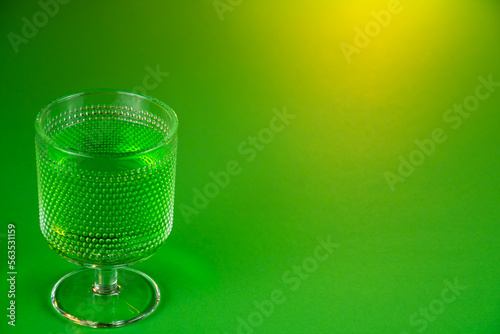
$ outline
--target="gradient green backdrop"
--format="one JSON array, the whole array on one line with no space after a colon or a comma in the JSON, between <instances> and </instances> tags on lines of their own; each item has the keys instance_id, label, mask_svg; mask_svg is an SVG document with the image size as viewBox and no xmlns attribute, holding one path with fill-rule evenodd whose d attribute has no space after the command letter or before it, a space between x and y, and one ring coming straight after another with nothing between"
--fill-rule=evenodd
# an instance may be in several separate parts
<instances>
[{"instance_id":1,"label":"gradient green backdrop","mask_svg":"<svg viewBox=\"0 0 500 334\"><path fill-rule=\"evenodd\" d=\"M279 333L439 333L500 334L499 191L500 87L479 92L490 96L473 106L479 75L500 82L500 2L491 0L403 0L398 7L388 1L220 0L217 11L212 0L170 1L68 1L45 24L41 6L35 1L3 0L0 6L1 182L1 257L7 278L7 222L17 224L16 328L7 325L8 287L3 279L1 333ZM59 278L75 268L50 250L39 229L33 121L40 108L59 96L90 88L142 89L173 107L180 119L175 219L172 234L155 256L135 267L156 279L163 295L158 309L147 320L116 330L94 330L71 324L54 311L49 300L50 289ZM182 213L211 180L210 172L219 173L234 159L242 170L202 208L189 216ZM265 132L277 108L296 116L249 161L237 148L250 144L249 137ZM424 141L440 128L447 138L428 155L418 154L416 140ZM396 175L402 159L423 162L391 188L386 179L387 171ZM312 260L319 238L329 238L339 245L325 261ZM260 319L255 304L270 298L273 291L287 299ZM474 107L468 118L448 113L449 109L466 101ZM35 18L41 26L21 43L23 26ZM341 48L347 44L357 48L348 61ZM462 285L453 298L445 281ZM293 266L305 264L310 273L292 273ZM157 68L163 73L154 79L148 72ZM399 12L383 16L389 5ZM357 34L368 27L371 37ZM251 327L240 325L250 317ZM374 24L374 14L383 24Z\"/></svg>"}]
</instances>

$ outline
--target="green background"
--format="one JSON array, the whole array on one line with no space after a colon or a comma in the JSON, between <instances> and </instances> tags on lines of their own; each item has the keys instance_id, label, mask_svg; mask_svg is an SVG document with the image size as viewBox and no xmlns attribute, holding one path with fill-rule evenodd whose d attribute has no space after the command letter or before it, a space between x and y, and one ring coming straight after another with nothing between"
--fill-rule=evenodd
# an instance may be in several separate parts
<instances>
[{"instance_id":1,"label":"green background","mask_svg":"<svg viewBox=\"0 0 500 334\"><path fill-rule=\"evenodd\" d=\"M387 10L388 1L360 1L234 0L221 19L211 0L171 1L73 1L59 5L58 12L15 52L8 33L22 36L23 16L29 21L42 9L36 1L4 0L0 6L0 44L2 165L1 169L2 257L7 277L6 223L16 223L16 328L10 327L2 315L2 333L88 333L94 331L120 333L238 333L239 318L246 319L256 311L254 301L262 302L279 289L287 299L257 326L239 332L247 333L500 333L499 192L500 86L454 129L444 118L448 109L474 95L480 76L500 81L500 2L491 0L405 0L377 32L371 11ZM180 121L174 228L165 245L150 259L135 266L157 280L163 296L159 307L150 317L128 327L110 330L94 330L71 324L54 311L48 298L53 284L66 273L77 268L50 250L39 229L33 123L38 110L59 96L91 88L138 89L146 79L147 94L167 102L177 113ZM442 128L447 138L414 171L391 189L384 173L397 173L401 158L418 157L416 140L426 140L436 128ZM242 169L205 207L188 216L180 208L192 206L196 190L202 191L212 180L209 173L223 171L230 160L238 161ZM268 127L275 108L296 116L250 162L237 148ZM295 264L309 266L319 239L329 237L341 246L303 278L289 272ZM370 39L348 61L340 48L342 42L355 46L356 28L364 29L366 24L373 28ZM465 288L449 305L438 302L446 282L456 280ZM149 67L165 73L156 80L147 77ZM8 287L4 278L2 306L6 315ZM439 309L437 316L421 316L430 306ZM283 275L301 283L295 291Z\"/></svg>"}]
</instances>

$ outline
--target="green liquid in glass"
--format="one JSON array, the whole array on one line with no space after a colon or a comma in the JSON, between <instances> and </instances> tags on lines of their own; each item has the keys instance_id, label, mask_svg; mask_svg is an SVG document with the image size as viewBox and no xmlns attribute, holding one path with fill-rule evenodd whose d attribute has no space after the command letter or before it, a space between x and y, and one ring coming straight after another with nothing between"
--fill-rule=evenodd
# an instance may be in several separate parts
<instances>
[{"instance_id":1,"label":"green liquid in glass","mask_svg":"<svg viewBox=\"0 0 500 334\"><path fill-rule=\"evenodd\" d=\"M40 138L36 139L41 230L52 248L70 261L86 265L99 266L131 264L149 257L162 245L172 228L176 150L176 137L165 143L166 124L157 117L146 112L109 106L104 108L82 108L77 111L63 113L44 125L44 131L50 139L48 143Z\"/></svg>"}]
</instances>

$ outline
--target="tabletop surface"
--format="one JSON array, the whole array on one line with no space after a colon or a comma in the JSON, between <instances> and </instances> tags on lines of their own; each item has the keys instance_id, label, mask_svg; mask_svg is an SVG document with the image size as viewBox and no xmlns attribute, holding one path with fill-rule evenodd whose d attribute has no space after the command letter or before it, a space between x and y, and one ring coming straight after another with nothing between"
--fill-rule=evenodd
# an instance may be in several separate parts
<instances>
[{"instance_id":1,"label":"tabletop surface","mask_svg":"<svg viewBox=\"0 0 500 334\"><path fill-rule=\"evenodd\" d=\"M65 0L17 1L5 0L0 5L1 134L2 138L1 195L2 228L0 235L4 273L1 333L274 333L437 333L500 334L499 172L500 68L500 2L491 0L281 1L248 0L134 1L109 2ZM176 111L179 121L174 226L171 235L153 257L133 267L155 278L163 294L159 307L150 317L124 328L97 330L74 325L55 312L50 303L50 289L61 276L78 268L51 251L39 228L33 121L40 108L60 96L95 87L140 91L164 101ZM15 297L9 297L8 242L11 229L15 229ZM9 304L15 300L15 326L8 325Z\"/></svg>"}]
</instances>

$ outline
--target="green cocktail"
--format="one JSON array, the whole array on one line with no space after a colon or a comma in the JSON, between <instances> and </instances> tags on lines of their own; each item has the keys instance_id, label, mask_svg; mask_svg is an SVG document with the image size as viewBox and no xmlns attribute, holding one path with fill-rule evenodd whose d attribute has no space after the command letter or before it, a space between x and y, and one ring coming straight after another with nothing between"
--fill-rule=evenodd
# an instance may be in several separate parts
<instances>
[{"instance_id":1,"label":"green cocktail","mask_svg":"<svg viewBox=\"0 0 500 334\"><path fill-rule=\"evenodd\" d=\"M170 143L168 147L133 155L159 142L163 135L162 122L135 111L125 111L107 107L94 110L85 108L61 117L64 123L59 123L59 119L54 119L47 134L64 149L88 153L93 158L84 158L70 154L62 150L47 151L37 145L39 178L46 181L40 183L40 208L41 228L51 247L64 257L80 263L94 265L129 264L148 257L164 242L171 229L174 186L175 156L175 142ZM68 126L68 122L75 122Z\"/></svg>"},{"instance_id":2,"label":"green cocktail","mask_svg":"<svg viewBox=\"0 0 500 334\"><path fill-rule=\"evenodd\" d=\"M117 268L130 265L148 258L164 243L172 228L177 137L177 119L172 110L159 101L133 93L109 90L84 92L60 99L52 103L39 114L36 124L36 143L40 220L41 229L51 248L70 261L84 266L97 268L95 282L93 287L94 295L109 297L118 294L124 299L117 276ZM114 319L117 310L110 311L107 319L82 319L75 309L71 312L62 310L55 289L72 289L70 283L58 282L53 292L53 303L60 313L80 324L96 327L119 326L139 319ZM128 269L126 275L130 279L132 271ZM150 303L142 308L152 308Z\"/></svg>"}]
</instances>

